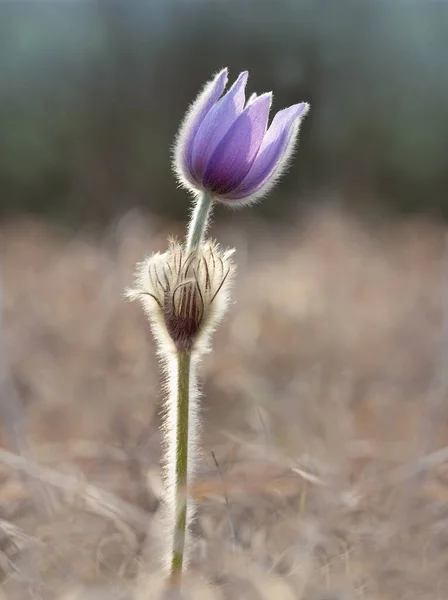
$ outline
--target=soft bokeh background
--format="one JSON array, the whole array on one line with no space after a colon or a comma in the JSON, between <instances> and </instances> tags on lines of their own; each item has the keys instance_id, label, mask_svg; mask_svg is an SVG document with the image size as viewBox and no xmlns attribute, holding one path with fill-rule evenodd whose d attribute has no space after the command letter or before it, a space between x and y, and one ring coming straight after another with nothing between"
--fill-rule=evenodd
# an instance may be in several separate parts
<instances>
[{"instance_id":1,"label":"soft bokeh background","mask_svg":"<svg viewBox=\"0 0 448 600\"><path fill-rule=\"evenodd\" d=\"M259 92L274 89L276 110L303 99L311 102L313 109L303 129L299 159L275 196L259 210L279 215L319 191L337 192L351 205L381 205L403 211L447 212L448 98L447 53L448 6L443 0L227 0L179 0L113 1L58 0L43 2L2 2L0 25L0 68L2 73L0 95L1 144L0 185L2 213L24 209L86 221L106 219L135 205L164 214L183 215L184 196L175 190L170 170L169 149L183 112L205 80L226 64L234 77L243 69L251 70L250 88Z\"/></svg>"},{"instance_id":2,"label":"soft bokeh background","mask_svg":"<svg viewBox=\"0 0 448 600\"><path fill-rule=\"evenodd\" d=\"M275 191L260 205L236 212L217 209L211 233L225 246L235 246L238 270L230 313L214 338L214 351L203 361L203 452L193 493L199 503L192 567L188 575L186 598L233 600L437 600L448 597L448 378L448 252L445 217L448 213L448 3L442 0L275 0L13 1L0 5L0 599L157 599L160 583L156 565L160 493L160 381L154 346L141 310L122 299L137 260L166 246L167 235L182 236L190 201L177 187L170 169L170 148L182 116L204 81L225 64L233 77L242 69L250 70L250 91L275 90L275 110L305 99L313 108L304 122L296 161Z\"/></svg>"}]
</instances>

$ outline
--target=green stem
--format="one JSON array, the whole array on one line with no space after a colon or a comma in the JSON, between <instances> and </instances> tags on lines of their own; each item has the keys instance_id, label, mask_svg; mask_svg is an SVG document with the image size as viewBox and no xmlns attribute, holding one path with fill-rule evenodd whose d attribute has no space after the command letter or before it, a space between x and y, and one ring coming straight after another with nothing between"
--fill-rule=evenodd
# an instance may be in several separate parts
<instances>
[{"instance_id":1,"label":"green stem","mask_svg":"<svg viewBox=\"0 0 448 600\"><path fill-rule=\"evenodd\" d=\"M187 492L189 429L189 401L191 354L187 351L179 351L177 355L177 363L178 375L177 380L175 456L174 511L173 553L171 563L171 576L175 578L179 577L183 569L186 532L187 526Z\"/></svg>"},{"instance_id":2,"label":"green stem","mask_svg":"<svg viewBox=\"0 0 448 600\"><path fill-rule=\"evenodd\" d=\"M213 201L212 196L206 192L203 192L201 196L197 199L189 225L187 237L187 253L191 252L199 246L203 239L207 228L211 212Z\"/></svg>"}]
</instances>

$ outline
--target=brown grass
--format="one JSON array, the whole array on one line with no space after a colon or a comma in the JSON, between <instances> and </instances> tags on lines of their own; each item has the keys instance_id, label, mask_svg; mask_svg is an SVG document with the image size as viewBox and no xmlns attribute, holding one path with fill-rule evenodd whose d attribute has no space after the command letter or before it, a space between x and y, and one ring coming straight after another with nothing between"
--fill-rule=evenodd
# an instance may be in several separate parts
<instances>
[{"instance_id":1,"label":"brown grass","mask_svg":"<svg viewBox=\"0 0 448 600\"><path fill-rule=\"evenodd\" d=\"M436 600L448 597L448 258L442 226L416 220L372 231L339 214L326 212L281 232L251 227L251 233L231 230L214 231L218 238L237 247L238 276L229 315L214 339L214 352L203 361L203 456L193 493L199 504L193 565L186 579L188 599L344 600L359 598L366 600ZM1 598L86 599L157 599L160 582L155 566L158 540L158 509L161 486L159 468L159 373L147 324L138 306L125 303L122 292L131 283L134 263L153 250L164 248L166 235L179 228L130 214L102 237L70 235L42 223L23 221L3 225L0 232L0 254L2 315L0 357L0 550Z\"/></svg>"}]
</instances>

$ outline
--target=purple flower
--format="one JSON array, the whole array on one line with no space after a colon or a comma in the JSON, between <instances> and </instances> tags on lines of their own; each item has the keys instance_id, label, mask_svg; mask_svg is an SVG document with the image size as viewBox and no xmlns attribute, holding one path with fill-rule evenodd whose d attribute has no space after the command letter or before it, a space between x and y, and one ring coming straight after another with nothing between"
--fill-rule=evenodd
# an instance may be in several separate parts
<instances>
[{"instance_id":1,"label":"purple flower","mask_svg":"<svg viewBox=\"0 0 448 600\"><path fill-rule=\"evenodd\" d=\"M227 82L227 69L223 69L206 85L188 111L177 138L174 153L174 168L181 183L194 192L208 192L217 200L232 204L253 202L267 193L287 167L295 146L301 121L309 109L309 103L296 104L277 113L268 128L267 124L273 93L266 93L259 96L253 94L246 103L245 90L248 77L248 72L241 73L231 88L223 95Z\"/></svg>"}]
</instances>

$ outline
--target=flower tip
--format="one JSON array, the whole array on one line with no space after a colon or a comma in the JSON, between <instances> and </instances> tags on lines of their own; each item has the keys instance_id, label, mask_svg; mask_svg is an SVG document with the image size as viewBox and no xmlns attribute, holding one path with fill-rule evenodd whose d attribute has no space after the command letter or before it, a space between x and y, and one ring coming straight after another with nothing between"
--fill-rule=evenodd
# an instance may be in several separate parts
<instances>
[{"instance_id":1,"label":"flower tip","mask_svg":"<svg viewBox=\"0 0 448 600\"><path fill-rule=\"evenodd\" d=\"M228 67L224 67L216 73L213 79L216 80L223 80L225 86L228 78Z\"/></svg>"},{"instance_id":2,"label":"flower tip","mask_svg":"<svg viewBox=\"0 0 448 600\"><path fill-rule=\"evenodd\" d=\"M256 92L253 92L249 98L246 103L246 107L253 103L256 99L258 97Z\"/></svg>"},{"instance_id":3,"label":"flower tip","mask_svg":"<svg viewBox=\"0 0 448 600\"><path fill-rule=\"evenodd\" d=\"M265 114L266 118L266 125L269 113L273 98L273 92L267 92L254 97L247 105L246 109L250 106L254 109L257 104L257 113Z\"/></svg>"},{"instance_id":4,"label":"flower tip","mask_svg":"<svg viewBox=\"0 0 448 600\"><path fill-rule=\"evenodd\" d=\"M247 82L249 74L249 73L247 70L240 73L235 83L242 82L244 83L244 86Z\"/></svg>"},{"instance_id":5,"label":"flower tip","mask_svg":"<svg viewBox=\"0 0 448 600\"><path fill-rule=\"evenodd\" d=\"M273 96L273 92L271 91L264 93L259 96L258 95L258 99L262 99L261 98L265 99L265 101L269 100L269 103L272 103Z\"/></svg>"},{"instance_id":6,"label":"flower tip","mask_svg":"<svg viewBox=\"0 0 448 600\"><path fill-rule=\"evenodd\" d=\"M303 102L297 105L298 112L298 116L301 118L305 117L309 111L310 109L310 104L306 102Z\"/></svg>"}]
</instances>

